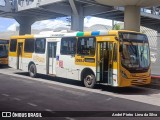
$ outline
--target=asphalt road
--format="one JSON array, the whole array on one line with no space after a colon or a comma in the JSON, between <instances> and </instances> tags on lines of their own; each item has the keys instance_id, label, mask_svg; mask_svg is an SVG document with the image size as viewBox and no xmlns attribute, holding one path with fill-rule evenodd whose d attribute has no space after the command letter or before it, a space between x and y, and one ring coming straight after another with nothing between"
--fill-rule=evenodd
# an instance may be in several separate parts
<instances>
[{"instance_id":1,"label":"asphalt road","mask_svg":"<svg viewBox=\"0 0 160 120\"><path fill-rule=\"evenodd\" d=\"M0 74L0 111L46 111L50 112L54 114L54 111L160 111L160 106L149 104L145 103L146 97L150 98L151 94L156 94L154 93L149 93L149 89L145 90L144 91L138 88L132 88L118 89L110 87L103 89L103 93L112 92L113 95L108 95L104 94L96 93L91 90L83 90L82 85L78 82L69 80L64 84L70 84L75 86L75 88L67 87L69 86L64 86L42 82L42 81L51 81L53 79L62 83L66 80L62 80L50 77L40 76L41 80L32 80L25 76L25 74L22 74L23 78L21 77L17 77L9 75ZM35 118L35 120L43 119L48 120L74 120L78 120L82 119L87 120L97 120L101 119L122 120L129 118L115 117L105 118L103 117L99 118L94 115L90 115L90 117L65 117L53 118L55 117L47 118ZM132 100L127 99L127 94L131 95L134 99L140 99L137 94L137 98L136 97L137 91L140 91L140 96L143 95L145 99L140 102ZM156 118L150 117L149 118L143 117L131 117L130 120L134 119L139 120L159 120L160 118L154 117ZM123 94L126 98L121 98L117 96ZM76 89L76 85L78 87L82 87L82 89ZM160 90L156 90L156 93L160 94ZM105 87L100 85L96 88L102 87ZM27 120L31 120L28 117ZM12 120L16 118L12 118Z\"/></svg>"}]
</instances>

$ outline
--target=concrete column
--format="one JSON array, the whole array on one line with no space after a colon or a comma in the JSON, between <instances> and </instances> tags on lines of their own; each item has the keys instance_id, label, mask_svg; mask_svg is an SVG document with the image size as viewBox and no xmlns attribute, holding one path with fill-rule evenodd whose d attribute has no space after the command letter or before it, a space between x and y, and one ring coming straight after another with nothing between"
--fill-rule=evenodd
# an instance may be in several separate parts
<instances>
[{"instance_id":1,"label":"concrete column","mask_svg":"<svg viewBox=\"0 0 160 120\"><path fill-rule=\"evenodd\" d=\"M78 15L77 15L72 12L71 19L71 30L79 31L83 31L84 27L84 19L83 8L84 7L81 6L77 7L78 13Z\"/></svg>"},{"instance_id":2,"label":"concrete column","mask_svg":"<svg viewBox=\"0 0 160 120\"><path fill-rule=\"evenodd\" d=\"M134 6L132 6L128 5L130 6L125 6L124 19L124 29L136 31L138 31L139 33L140 29L140 7Z\"/></svg>"},{"instance_id":3,"label":"concrete column","mask_svg":"<svg viewBox=\"0 0 160 120\"><path fill-rule=\"evenodd\" d=\"M31 34L31 25L35 22L35 18L28 16L24 16L20 17L15 17L15 20L20 24L19 35Z\"/></svg>"}]
</instances>

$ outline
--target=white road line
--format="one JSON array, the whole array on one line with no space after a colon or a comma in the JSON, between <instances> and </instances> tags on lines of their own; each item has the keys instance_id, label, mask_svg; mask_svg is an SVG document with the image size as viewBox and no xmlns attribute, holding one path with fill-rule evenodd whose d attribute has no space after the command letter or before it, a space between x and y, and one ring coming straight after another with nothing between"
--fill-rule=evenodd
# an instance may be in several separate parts
<instances>
[{"instance_id":1,"label":"white road line","mask_svg":"<svg viewBox=\"0 0 160 120\"><path fill-rule=\"evenodd\" d=\"M53 112L52 111L51 109L45 109L45 111Z\"/></svg>"},{"instance_id":2,"label":"white road line","mask_svg":"<svg viewBox=\"0 0 160 120\"><path fill-rule=\"evenodd\" d=\"M38 105L31 103L26 103L29 105L35 107L39 106Z\"/></svg>"},{"instance_id":3,"label":"white road line","mask_svg":"<svg viewBox=\"0 0 160 120\"><path fill-rule=\"evenodd\" d=\"M45 111L53 113L55 113L53 110L49 109L45 109Z\"/></svg>"},{"instance_id":4,"label":"white road line","mask_svg":"<svg viewBox=\"0 0 160 120\"><path fill-rule=\"evenodd\" d=\"M12 98L17 101L21 101L21 99L17 98Z\"/></svg>"},{"instance_id":5,"label":"white road line","mask_svg":"<svg viewBox=\"0 0 160 120\"><path fill-rule=\"evenodd\" d=\"M11 95L5 94L1 94L4 96L9 97Z\"/></svg>"},{"instance_id":6,"label":"white road line","mask_svg":"<svg viewBox=\"0 0 160 120\"><path fill-rule=\"evenodd\" d=\"M113 98L107 98L106 100L108 101L112 99Z\"/></svg>"},{"instance_id":7,"label":"white road line","mask_svg":"<svg viewBox=\"0 0 160 120\"><path fill-rule=\"evenodd\" d=\"M64 117L68 120L76 120L76 119L69 117Z\"/></svg>"}]
</instances>

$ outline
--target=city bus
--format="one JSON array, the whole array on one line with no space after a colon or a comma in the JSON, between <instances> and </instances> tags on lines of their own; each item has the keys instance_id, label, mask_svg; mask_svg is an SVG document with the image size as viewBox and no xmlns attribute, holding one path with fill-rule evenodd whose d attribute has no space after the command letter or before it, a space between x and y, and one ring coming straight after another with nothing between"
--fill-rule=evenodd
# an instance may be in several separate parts
<instances>
[{"instance_id":1,"label":"city bus","mask_svg":"<svg viewBox=\"0 0 160 120\"><path fill-rule=\"evenodd\" d=\"M29 72L30 77L36 77L37 73L51 75L57 77L76 80L82 81L86 87L91 88L95 87L96 83L100 83L116 87L125 87L130 86L145 85L150 83L151 81L150 56L150 52L148 40L146 35L141 33L131 31L123 30L112 30L108 31L103 31L81 32L47 32L43 32L39 34L31 35L15 36L11 37L10 43L9 54L9 66L18 69Z\"/></svg>"},{"instance_id":2,"label":"city bus","mask_svg":"<svg viewBox=\"0 0 160 120\"><path fill-rule=\"evenodd\" d=\"M8 65L8 50L9 40L1 39L0 40L0 65Z\"/></svg>"}]
</instances>

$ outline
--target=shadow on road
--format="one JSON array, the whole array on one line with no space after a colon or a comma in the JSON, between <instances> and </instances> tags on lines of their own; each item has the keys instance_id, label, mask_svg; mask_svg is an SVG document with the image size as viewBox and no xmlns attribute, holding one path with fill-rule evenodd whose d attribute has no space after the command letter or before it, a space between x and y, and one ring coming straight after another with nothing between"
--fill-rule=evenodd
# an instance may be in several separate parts
<instances>
[{"instance_id":1,"label":"shadow on road","mask_svg":"<svg viewBox=\"0 0 160 120\"><path fill-rule=\"evenodd\" d=\"M131 95L145 95L156 94L160 93L160 91L155 91L154 92L148 89L143 89L144 87L151 88L151 85L136 87L124 87L122 88L118 87L114 87L106 85L101 84L97 84L95 88L93 88L99 90L103 91L110 92L118 94ZM67 79L56 77L46 75L40 74L38 74L37 77L38 78L45 80L54 81L61 83L63 83L76 86L83 87L84 87L83 83L81 81L77 81L69 79ZM14 73L17 74L25 76L29 76L29 74L28 73L16 72L18 73ZM159 89L160 90L160 86Z\"/></svg>"},{"instance_id":2,"label":"shadow on road","mask_svg":"<svg viewBox=\"0 0 160 120\"><path fill-rule=\"evenodd\" d=\"M79 86L83 86L82 82L80 81L76 81L74 80L61 78L47 75L41 74L37 74L37 77L35 78L39 78L44 80L55 81L57 82L69 84ZM16 72L15 74L17 74L25 76L29 76L29 73L23 72L24 73L20 72Z\"/></svg>"},{"instance_id":3,"label":"shadow on road","mask_svg":"<svg viewBox=\"0 0 160 120\"><path fill-rule=\"evenodd\" d=\"M11 68L7 65L0 65L0 69L6 69Z\"/></svg>"}]
</instances>

